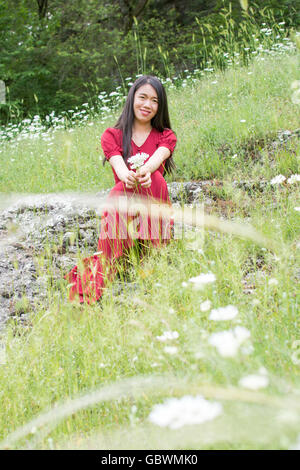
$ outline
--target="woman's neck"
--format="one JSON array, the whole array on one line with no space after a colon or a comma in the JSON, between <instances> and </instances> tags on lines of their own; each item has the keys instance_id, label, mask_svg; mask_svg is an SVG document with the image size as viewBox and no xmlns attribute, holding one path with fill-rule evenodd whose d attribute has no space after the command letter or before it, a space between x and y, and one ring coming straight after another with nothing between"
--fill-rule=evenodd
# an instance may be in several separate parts
<instances>
[{"instance_id":1,"label":"woman's neck","mask_svg":"<svg viewBox=\"0 0 300 470\"><path fill-rule=\"evenodd\" d=\"M146 123L141 123L135 120L132 127L132 134L146 134L150 132L152 128L151 123L152 122Z\"/></svg>"}]
</instances>

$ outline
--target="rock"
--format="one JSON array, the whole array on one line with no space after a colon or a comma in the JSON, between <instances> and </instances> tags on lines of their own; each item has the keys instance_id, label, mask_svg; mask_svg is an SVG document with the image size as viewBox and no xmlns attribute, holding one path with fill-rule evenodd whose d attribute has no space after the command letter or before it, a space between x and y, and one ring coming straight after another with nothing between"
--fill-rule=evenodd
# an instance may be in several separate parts
<instances>
[{"instance_id":1,"label":"rock","mask_svg":"<svg viewBox=\"0 0 300 470\"><path fill-rule=\"evenodd\" d=\"M26 297L26 309L34 310L40 301L47 299L47 291L48 285L60 280L76 263L78 251L94 253L97 249L99 222L99 212L101 215L101 205L109 191L102 191L94 195L30 195L14 201L0 212L0 249L1 253L0 268L0 329L10 317L20 318L22 307L22 299ZM172 201L187 201L191 203L196 199L196 195L202 192L202 183L171 183L169 187Z\"/></svg>"},{"instance_id":2,"label":"rock","mask_svg":"<svg viewBox=\"0 0 300 470\"><path fill-rule=\"evenodd\" d=\"M91 253L97 250L97 229L99 220L94 209L80 205L80 197L76 196L52 195L33 195L22 198L22 201L15 200L11 205L0 212L0 250L1 254L0 267L0 329L10 316L20 318L20 301L25 295L30 309L34 309L36 304L47 297L47 285L55 279L61 279L75 263L78 249L83 251L84 246L91 247ZM94 206L102 205L104 192L95 198ZM73 248L72 253L69 247Z\"/></svg>"},{"instance_id":3,"label":"rock","mask_svg":"<svg viewBox=\"0 0 300 470\"><path fill-rule=\"evenodd\" d=\"M65 274L77 263L77 251L91 253L97 252L97 247L99 228L99 217L104 207L104 202L109 190L105 190L94 194L53 194L24 196L21 200L16 198L10 198L5 208L2 200L0 215L0 330L10 316L18 316L17 307L19 300L25 296L30 308L34 309L38 302L46 300L48 284L61 280ZM197 181L195 182L173 182L168 184L170 198L174 206L180 207L184 204L195 205L202 204L213 207L217 203L213 191L215 187L222 187L222 181ZM256 182L246 181L234 181L234 186L247 191L257 190L262 191L269 183L265 181ZM291 137L289 131L283 131L282 139ZM185 229L191 232L195 229L185 225ZM300 136L300 129L295 133Z\"/></svg>"}]
</instances>

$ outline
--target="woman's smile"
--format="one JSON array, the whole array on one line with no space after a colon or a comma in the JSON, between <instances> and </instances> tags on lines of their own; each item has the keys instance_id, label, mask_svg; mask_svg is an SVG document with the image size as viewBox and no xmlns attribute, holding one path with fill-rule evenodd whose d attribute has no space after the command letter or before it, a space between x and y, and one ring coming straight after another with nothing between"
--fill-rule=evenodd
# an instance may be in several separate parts
<instances>
[{"instance_id":1,"label":"woman's smile","mask_svg":"<svg viewBox=\"0 0 300 470\"><path fill-rule=\"evenodd\" d=\"M143 115L148 116L146 115L150 114L150 111L142 109L140 110Z\"/></svg>"}]
</instances>

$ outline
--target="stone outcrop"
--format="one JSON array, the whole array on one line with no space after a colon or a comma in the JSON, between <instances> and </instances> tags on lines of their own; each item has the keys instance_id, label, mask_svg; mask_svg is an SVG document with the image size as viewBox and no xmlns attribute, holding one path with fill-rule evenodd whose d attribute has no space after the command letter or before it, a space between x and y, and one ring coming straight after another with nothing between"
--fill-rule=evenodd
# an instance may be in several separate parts
<instances>
[{"instance_id":1,"label":"stone outcrop","mask_svg":"<svg viewBox=\"0 0 300 470\"><path fill-rule=\"evenodd\" d=\"M58 280L75 264L78 252L87 256L95 252L97 248L100 218L108 191L103 191L96 194L54 194L22 196L8 199L0 198L0 330L10 316L16 318L21 322L26 322L29 312L41 302L46 302L49 286ZM203 203L208 207L214 204L214 200L211 194L212 187L221 186L222 182L214 181L203 181L199 182L173 182L168 185L171 200L174 205ZM267 182L253 183L249 182L233 183L245 190L263 190Z\"/></svg>"}]
</instances>

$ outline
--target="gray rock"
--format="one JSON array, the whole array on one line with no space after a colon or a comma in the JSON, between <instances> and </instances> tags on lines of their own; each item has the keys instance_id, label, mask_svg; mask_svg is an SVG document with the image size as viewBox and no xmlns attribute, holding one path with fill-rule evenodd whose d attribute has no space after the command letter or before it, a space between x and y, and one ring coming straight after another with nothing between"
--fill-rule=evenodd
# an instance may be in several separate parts
<instances>
[{"instance_id":1,"label":"gray rock","mask_svg":"<svg viewBox=\"0 0 300 470\"><path fill-rule=\"evenodd\" d=\"M30 310L34 309L38 302L47 298L47 288L50 282L61 279L75 264L77 252L88 246L93 253L97 248L97 228L99 224L99 218L95 209L81 204L81 196L75 195L39 195L23 197L15 200L8 208L4 208L0 213L0 328L3 327L8 318L17 318L24 321L26 312L22 312L22 301ZM96 208L103 203L104 191L97 196L88 196L88 202L93 199ZM74 249L69 251L69 247Z\"/></svg>"},{"instance_id":2,"label":"gray rock","mask_svg":"<svg viewBox=\"0 0 300 470\"><path fill-rule=\"evenodd\" d=\"M62 281L63 277L76 263L78 252L88 252L92 254L97 251L100 216L105 206L105 198L110 190L104 190L94 194L54 194L8 197L4 195L0 202L0 330L9 317L20 317L20 301L23 299L33 311L40 301L45 301L49 284ZM222 187L222 183L217 181L200 181L198 182L173 182L168 184L170 198L174 206L179 207L183 204L197 205L201 202L207 205L214 205L214 196L210 194L214 187ZM234 181L234 186L247 191L262 191L270 182ZM300 136L300 129L292 133L285 131L279 135L277 139L288 139L295 135ZM185 226L186 229L192 231L192 227Z\"/></svg>"}]
</instances>

